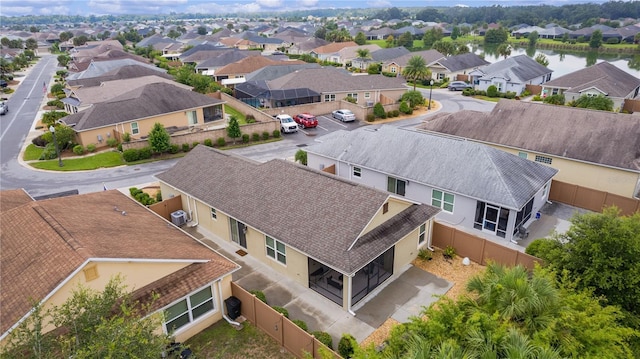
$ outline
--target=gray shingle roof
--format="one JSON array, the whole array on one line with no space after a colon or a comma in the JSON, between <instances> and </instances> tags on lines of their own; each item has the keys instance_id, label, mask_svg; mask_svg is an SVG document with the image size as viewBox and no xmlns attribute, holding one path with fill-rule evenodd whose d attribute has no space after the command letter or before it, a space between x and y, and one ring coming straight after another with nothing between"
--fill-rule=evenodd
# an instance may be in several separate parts
<instances>
[{"instance_id":1,"label":"gray shingle roof","mask_svg":"<svg viewBox=\"0 0 640 359\"><path fill-rule=\"evenodd\" d=\"M64 117L63 121L69 126L74 125L74 131L81 131L154 116L219 104L224 102L213 98L166 83L152 83L125 93L108 101L99 103L81 112Z\"/></svg>"},{"instance_id":2,"label":"gray shingle roof","mask_svg":"<svg viewBox=\"0 0 640 359\"><path fill-rule=\"evenodd\" d=\"M260 164L203 146L198 146L182 159L171 169L157 176L161 180L248 225L310 256L347 274L351 274L392 246L398 240L435 215L439 210L431 206L414 204L378 228L361 237L352 249L348 250L379 209L389 199L389 193L358 185L335 176L281 160L274 160Z\"/></svg>"},{"instance_id":3,"label":"gray shingle roof","mask_svg":"<svg viewBox=\"0 0 640 359\"><path fill-rule=\"evenodd\" d=\"M497 77L502 77L511 82L520 83L524 83L541 76L552 73L553 70L548 69L526 55L517 55L480 68L478 69L485 74L481 79L491 79Z\"/></svg>"},{"instance_id":4,"label":"gray shingle roof","mask_svg":"<svg viewBox=\"0 0 640 359\"><path fill-rule=\"evenodd\" d=\"M82 86L86 87L99 86L102 82L115 80L126 79L154 75L169 79L173 79L172 75L167 75L166 70L157 67L153 68L142 65L135 64L133 65L127 65L116 68L115 69L105 73L100 76L82 79L72 80L67 80L67 84L70 86Z\"/></svg>"},{"instance_id":5,"label":"gray shingle roof","mask_svg":"<svg viewBox=\"0 0 640 359\"><path fill-rule=\"evenodd\" d=\"M156 66L144 63L143 62L128 58L124 59L105 61L92 62L87 69L81 72L75 73L70 74L67 78L68 81L73 80L84 79L88 78L101 76L109 72L121 67L129 65L134 65L147 67L153 69L157 69Z\"/></svg>"},{"instance_id":6,"label":"gray shingle roof","mask_svg":"<svg viewBox=\"0 0 640 359\"><path fill-rule=\"evenodd\" d=\"M557 170L519 157L479 143L397 128L392 126L383 126L377 130L361 129L349 132L343 130L320 139L321 143L305 148L308 152L324 156L401 178L514 209L520 209L554 176Z\"/></svg>"},{"instance_id":7,"label":"gray shingle roof","mask_svg":"<svg viewBox=\"0 0 640 359\"><path fill-rule=\"evenodd\" d=\"M564 88L571 92L579 93L592 88L596 88L604 92L610 97L617 97L624 98L631 94L640 86L640 80L623 70L605 61L573 72L548 82L543 85L546 87L557 87Z\"/></svg>"},{"instance_id":8,"label":"gray shingle roof","mask_svg":"<svg viewBox=\"0 0 640 359\"><path fill-rule=\"evenodd\" d=\"M396 77L392 78L381 75L352 75L348 72L342 69L338 69L331 67L322 67L302 70L293 72L271 81L266 82L270 89L279 89L298 88L304 86L318 93L332 92L351 91L381 90L388 89L407 89L404 85L405 80L400 77Z\"/></svg>"},{"instance_id":9,"label":"gray shingle roof","mask_svg":"<svg viewBox=\"0 0 640 359\"><path fill-rule=\"evenodd\" d=\"M378 50L374 51L370 54L373 61L378 62L384 62L389 61L407 54L411 51L402 46L400 47L389 48L385 48Z\"/></svg>"},{"instance_id":10,"label":"gray shingle roof","mask_svg":"<svg viewBox=\"0 0 640 359\"><path fill-rule=\"evenodd\" d=\"M483 66L490 63L477 55L472 53L466 53L445 58L438 61L439 63L451 72L455 72L467 69L471 69L476 67Z\"/></svg>"},{"instance_id":11,"label":"gray shingle roof","mask_svg":"<svg viewBox=\"0 0 640 359\"><path fill-rule=\"evenodd\" d=\"M499 144L516 148L635 171L640 172L640 116L551 105L509 100L500 100L491 113L472 111L463 111L440 116L436 119L423 123L420 127L423 129L495 144Z\"/></svg>"}]
</instances>

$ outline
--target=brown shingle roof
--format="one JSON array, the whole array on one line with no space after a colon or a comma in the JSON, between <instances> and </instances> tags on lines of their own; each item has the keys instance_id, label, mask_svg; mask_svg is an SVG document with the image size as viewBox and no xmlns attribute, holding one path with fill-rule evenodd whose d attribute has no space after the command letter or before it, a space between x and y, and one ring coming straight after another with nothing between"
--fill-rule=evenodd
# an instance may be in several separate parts
<instances>
[{"instance_id":1,"label":"brown shingle roof","mask_svg":"<svg viewBox=\"0 0 640 359\"><path fill-rule=\"evenodd\" d=\"M85 262L94 259L131 259L176 260L191 262L212 262L208 264L196 265L199 274L192 274L192 285L204 285L236 269L237 265L201 244L191 237L116 190L31 202L0 213L0 245L0 263L2 268L0 302L2 308L0 319L0 332L4 333L32 308L32 300L40 302Z\"/></svg>"},{"instance_id":2,"label":"brown shingle roof","mask_svg":"<svg viewBox=\"0 0 640 359\"><path fill-rule=\"evenodd\" d=\"M157 70L145 66L137 65L124 65L126 66L119 67L114 70L108 72L101 76L72 80L68 80L67 84L72 87L81 86L85 87L98 86L103 82L124 79L129 79L146 76L159 76L168 79L174 79L171 75L166 74L163 70L158 68Z\"/></svg>"},{"instance_id":3,"label":"brown shingle roof","mask_svg":"<svg viewBox=\"0 0 640 359\"><path fill-rule=\"evenodd\" d=\"M635 171L640 171L640 117L616 113L511 100L500 100L491 113L472 111L462 111L437 117L420 125L420 129L438 132L494 144L498 144L521 149Z\"/></svg>"},{"instance_id":4,"label":"brown shingle roof","mask_svg":"<svg viewBox=\"0 0 640 359\"><path fill-rule=\"evenodd\" d=\"M407 210L381 226L391 225L395 231L393 236L377 236L375 230L358 239L370 244L350 247L389 197L389 193L364 186L303 166L280 160L259 164L203 146L198 146L182 159L171 169L157 176L161 180L248 225L318 260L346 273L353 273L375 258L416 227L409 229L399 225L404 219L413 224L425 222L439 211L432 206L412 204Z\"/></svg>"},{"instance_id":5,"label":"brown shingle roof","mask_svg":"<svg viewBox=\"0 0 640 359\"><path fill-rule=\"evenodd\" d=\"M347 42L335 42L315 48L313 51L318 54L326 54L335 53L346 47L358 46L355 42L351 41Z\"/></svg>"},{"instance_id":6,"label":"brown shingle roof","mask_svg":"<svg viewBox=\"0 0 640 359\"><path fill-rule=\"evenodd\" d=\"M9 210L20 206L33 201L33 198L23 189L17 189L13 190L8 190L0 192L0 212L4 212Z\"/></svg>"},{"instance_id":7,"label":"brown shingle roof","mask_svg":"<svg viewBox=\"0 0 640 359\"><path fill-rule=\"evenodd\" d=\"M216 72L216 76L242 74L247 74L265 67L273 65L287 65L304 64L305 62L300 60L290 61L278 61L267 58L263 56L250 56L233 63L227 65L219 68Z\"/></svg>"},{"instance_id":8,"label":"brown shingle roof","mask_svg":"<svg viewBox=\"0 0 640 359\"><path fill-rule=\"evenodd\" d=\"M592 88L596 88L611 97L625 98L634 92L640 85L640 80L623 70L607 62L603 62L578 70L548 82L543 85L545 87L555 87L568 89L567 91L579 93Z\"/></svg>"},{"instance_id":9,"label":"brown shingle roof","mask_svg":"<svg viewBox=\"0 0 640 359\"><path fill-rule=\"evenodd\" d=\"M400 77L387 77L383 75L353 75L342 70L331 67L323 67L321 68L311 68L299 70L268 82L269 89L288 89L305 87L319 93L332 92L379 90L406 89L404 85L405 80Z\"/></svg>"}]
</instances>

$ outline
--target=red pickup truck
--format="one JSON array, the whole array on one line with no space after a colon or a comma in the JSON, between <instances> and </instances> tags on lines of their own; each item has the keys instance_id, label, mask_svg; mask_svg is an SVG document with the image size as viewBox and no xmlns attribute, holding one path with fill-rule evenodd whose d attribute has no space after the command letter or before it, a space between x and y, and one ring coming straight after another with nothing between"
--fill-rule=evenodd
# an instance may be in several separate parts
<instances>
[{"instance_id":1,"label":"red pickup truck","mask_svg":"<svg viewBox=\"0 0 640 359\"><path fill-rule=\"evenodd\" d=\"M318 123L318 122L315 116L311 114L307 113L301 113L303 114L299 114L294 118L295 122L302 126L304 128L313 128L317 127Z\"/></svg>"}]
</instances>

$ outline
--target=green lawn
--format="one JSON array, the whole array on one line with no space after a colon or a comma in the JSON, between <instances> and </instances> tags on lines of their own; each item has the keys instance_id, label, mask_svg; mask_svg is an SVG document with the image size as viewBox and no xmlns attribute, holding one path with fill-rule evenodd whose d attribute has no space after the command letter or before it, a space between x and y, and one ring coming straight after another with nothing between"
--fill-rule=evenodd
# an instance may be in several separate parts
<instances>
[{"instance_id":1,"label":"green lawn","mask_svg":"<svg viewBox=\"0 0 640 359\"><path fill-rule=\"evenodd\" d=\"M248 322L243 323L244 327L240 330L235 329L225 321L221 320L185 342L185 346L189 347L197 358L215 358L219 359L244 358L287 359L295 358L296 357L284 349L273 339Z\"/></svg>"},{"instance_id":2,"label":"green lawn","mask_svg":"<svg viewBox=\"0 0 640 359\"><path fill-rule=\"evenodd\" d=\"M226 104L224 104L224 108L225 114L236 117L240 125L246 124L246 116L234 108Z\"/></svg>"},{"instance_id":3,"label":"green lawn","mask_svg":"<svg viewBox=\"0 0 640 359\"><path fill-rule=\"evenodd\" d=\"M125 164L121 154L116 151L107 151L109 152L104 152L91 156L77 158L63 159L63 167L59 167L58 159L28 163L33 167L40 169L62 171L94 170L100 168L105 168L119 166Z\"/></svg>"},{"instance_id":4,"label":"green lawn","mask_svg":"<svg viewBox=\"0 0 640 359\"><path fill-rule=\"evenodd\" d=\"M38 160L42 154L43 148L38 147L33 144L29 144L31 145L28 145L25 151L23 158L24 161Z\"/></svg>"}]
</instances>

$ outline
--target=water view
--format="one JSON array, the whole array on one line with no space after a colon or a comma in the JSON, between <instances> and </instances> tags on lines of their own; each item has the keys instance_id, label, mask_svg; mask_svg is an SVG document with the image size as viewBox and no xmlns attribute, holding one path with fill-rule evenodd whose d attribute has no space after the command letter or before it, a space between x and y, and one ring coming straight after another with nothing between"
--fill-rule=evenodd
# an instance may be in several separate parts
<instances>
[{"instance_id":1,"label":"water view","mask_svg":"<svg viewBox=\"0 0 640 359\"><path fill-rule=\"evenodd\" d=\"M551 79L555 79L562 76L580 69L603 61L607 61L634 76L640 79L640 55L620 54L586 53L562 53L551 50L537 49L513 48L510 56L515 56L525 54L533 58L541 53L545 55L549 62L548 68L554 71ZM480 54L484 53L485 60L494 63L504 58L494 52L486 51L481 47L469 45L470 49L476 54Z\"/></svg>"}]
</instances>

